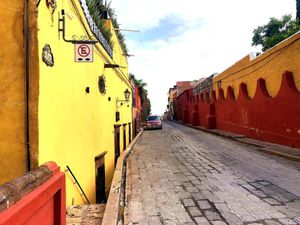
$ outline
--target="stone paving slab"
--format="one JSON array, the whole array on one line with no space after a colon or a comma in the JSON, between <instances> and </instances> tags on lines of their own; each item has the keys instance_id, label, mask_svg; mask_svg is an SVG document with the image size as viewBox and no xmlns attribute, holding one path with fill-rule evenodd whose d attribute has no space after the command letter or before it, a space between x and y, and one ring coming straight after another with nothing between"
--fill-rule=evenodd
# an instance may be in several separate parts
<instances>
[{"instance_id":1,"label":"stone paving slab","mask_svg":"<svg viewBox=\"0 0 300 225\"><path fill-rule=\"evenodd\" d=\"M71 206L67 207L67 225L101 225L104 214L105 208L105 204L92 204L90 205L79 205Z\"/></svg>"},{"instance_id":2,"label":"stone paving slab","mask_svg":"<svg viewBox=\"0 0 300 225\"><path fill-rule=\"evenodd\" d=\"M163 123L163 130L146 131L135 146L128 161L127 166L125 224L153 225L158 224L208 224L212 225L233 224L300 224L300 164L284 159L254 151L253 146L246 146L233 141L176 124L170 123Z\"/></svg>"}]
</instances>

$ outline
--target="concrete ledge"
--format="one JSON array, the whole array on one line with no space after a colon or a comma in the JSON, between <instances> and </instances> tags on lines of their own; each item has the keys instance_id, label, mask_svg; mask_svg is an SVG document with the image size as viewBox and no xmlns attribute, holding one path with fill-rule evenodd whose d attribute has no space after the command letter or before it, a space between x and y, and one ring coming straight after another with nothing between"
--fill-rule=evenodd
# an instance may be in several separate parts
<instances>
[{"instance_id":1,"label":"concrete ledge","mask_svg":"<svg viewBox=\"0 0 300 225\"><path fill-rule=\"evenodd\" d=\"M127 160L135 144L142 134L143 130L139 132L139 133L130 144L122 153L118 159L113 178L110 191L103 218L102 225L116 225L123 224L124 218L125 196L126 173L126 168Z\"/></svg>"}]
</instances>

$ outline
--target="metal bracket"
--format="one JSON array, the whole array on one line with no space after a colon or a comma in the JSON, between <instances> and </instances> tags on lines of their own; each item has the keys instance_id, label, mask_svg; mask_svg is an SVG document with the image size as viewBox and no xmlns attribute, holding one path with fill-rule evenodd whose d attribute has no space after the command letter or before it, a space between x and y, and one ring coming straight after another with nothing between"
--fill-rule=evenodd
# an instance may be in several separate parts
<instances>
[{"instance_id":1,"label":"metal bracket","mask_svg":"<svg viewBox=\"0 0 300 225\"><path fill-rule=\"evenodd\" d=\"M130 100L120 100L118 97L116 100L116 108L117 110L121 107L123 102L126 103L130 102L128 101ZM119 107L118 103L122 103L121 104Z\"/></svg>"},{"instance_id":2,"label":"metal bracket","mask_svg":"<svg viewBox=\"0 0 300 225\"><path fill-rule=\"evenodd\" d=\"M75 35L72 36L73 39L71 40L66 39L65 36L66 25L65 24L65 13L63 9L62 12L62 17L60 17L60 13L58 11L58 39L60 39L60 33L62 33L62 37L65 42L68 42L74 44L94 44L98 42L97 40L93 40L89 38L86 36L81 36L81 40L78 40L77 36Z\"/></svg>"}]
</instances>

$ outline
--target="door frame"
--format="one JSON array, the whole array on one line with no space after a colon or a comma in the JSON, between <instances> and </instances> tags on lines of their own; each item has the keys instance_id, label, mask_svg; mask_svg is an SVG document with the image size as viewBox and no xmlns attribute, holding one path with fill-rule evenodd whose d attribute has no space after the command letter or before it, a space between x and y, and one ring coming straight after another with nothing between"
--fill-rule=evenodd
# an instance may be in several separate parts
<instances>
[{"instance_id":1,"label":"door frame","mask_svg":"<svg viewBox=\"0 0 300 225\"><path fill-rule=\"evenodd\" d=\"M97 204L101 203L106 203L106 197L107 197L106 193L106 189L105 168L105 156L107 152L106 150L105 152L104 152L100 154L95 157L95 186L96 202ZM102 178L101 176L100 178L98 173L100 168L103 168ZM104 181L102 182L104 183L99 183L100 180ZM100 188L101 192L99 193L98 189L99 190Z\"/></svg>"},{"instance_id":2,"label":"door frame","mask_svg":"<svg viewBox=\"0 0 300 225\"><path fill-rule=\"evenodd\" d=\"M114 157L115 166L116 168L118 157L119 159L120 153L120 129L121 125L114 125L114 149L115 159Z\"/></svg>"}]
</instances>

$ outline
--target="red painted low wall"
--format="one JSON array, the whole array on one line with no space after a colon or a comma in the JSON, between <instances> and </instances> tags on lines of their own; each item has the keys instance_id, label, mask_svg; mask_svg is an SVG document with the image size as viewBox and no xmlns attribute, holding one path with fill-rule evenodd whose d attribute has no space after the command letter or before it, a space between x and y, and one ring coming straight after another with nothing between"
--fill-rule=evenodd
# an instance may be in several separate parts
<instances>
[{"instance_id":1,"label":"red painted low wall","mask_svg":"<svg viewBox=\"0 0 300 225\"><path fill-rule=\"evenodd\" d=\"M11 207L0 213L0 225L65 225L66 223L65 179L65 176L63 172L60 172L59 167L53 162L49 162L45 164L53 173L51 178L28 194L23 197Z\"/></svg>"},{"instance_id":2,"label":"red painted low wall","mask_svg":"<svg viewBox=\"0 0 300 225\"><path fill-rule=\"evenodd\" d=\"M258 79L257 84L256 92L253 99L249 98L246 84L242 83L240 84L238 97L235 98L232 87L227 87L227 95L225 99L223 90L219 88L219 99L216 100L214 90L209 96L207 92L200 95L192 96L191 90L187 90L176 99L176 104L183 107L177 109L177 114L180 115L180 110L185 109L185 118L183 122L189 124L202 126L210 129L215 128L226 131L242 134L255 139L276 143L293 147L300 148L300 94L295 85L293 74L290 72L285 72L282 76L281 88L276 97L270 97L266 88L264 79ZM195 97L194 101L190 100Z\"/></svg>"}]
</instances>

